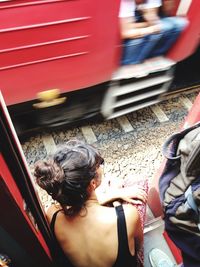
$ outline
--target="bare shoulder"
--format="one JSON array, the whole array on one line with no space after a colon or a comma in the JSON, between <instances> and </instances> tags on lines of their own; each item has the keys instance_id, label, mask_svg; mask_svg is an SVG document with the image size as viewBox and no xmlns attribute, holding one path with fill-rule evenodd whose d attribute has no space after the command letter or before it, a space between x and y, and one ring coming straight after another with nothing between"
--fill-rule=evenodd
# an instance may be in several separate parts
<instances>
[{"instance_id":1,"label":"bare shoulder","mask_svg":"<svg viewBox=\"0 0 200 267\"><path fill-rule=\"evenodd\" d=\"M127 227L128 235L131 236L135 236L133 237L140 236L142 241L142 236L143 235L141 229L141 222L139 213L136 207L130 204L125 204L127 205L123 205L125 214L125 218Z\"/></svg>"},{"instance_id":2,"label":"bare shoulder","mask_svg":"<svg viewBox=\"0 0 200 267\"><path fill-rule=\"evenodd\" d=\"M135 223L140 220L139 214L137 208L131 204L125 204L123 205L125 216L128 221L135 222Z\"/></svg>"},{"instance_id":3,"label":"bare shoulder","mask_svg":"<svg viewBox=\"0 0 200 267\"><path fill-rule=\"evenodd\" d=\"M51 222L53 215L56 211L60 210L61 208L54 204L53 204L47 209L46 214L46 216L49 223Z\"/></svg>"}]
</instances>

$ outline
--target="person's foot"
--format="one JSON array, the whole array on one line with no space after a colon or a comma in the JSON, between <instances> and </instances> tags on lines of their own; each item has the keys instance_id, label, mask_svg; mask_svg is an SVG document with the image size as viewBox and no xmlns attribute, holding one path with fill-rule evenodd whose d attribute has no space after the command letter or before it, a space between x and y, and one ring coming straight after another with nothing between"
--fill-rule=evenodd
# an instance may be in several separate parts
<instances>
[{"instance_id":1,"label":"person's foot","mask_svg":"<svg viewBox=\"0 0 200 267\"><path fill-rule=\"evenodd\" d=\"M167 58L163 57L159 56L161 57L156 57L145 60L144 64L145 64L147 69L150 73L153 72L159 71L166 70L170 68L174 65L175 62Z\"/></svg>"},{"instance_id":2,"label":"person's foot","mask_svg":"<svg viewBox=\"0 0 200 267\"><path fill-rule=\"evenodd\" d=\"M164 58L164 56L157 56L155 57L149 58L144 61L147 62L152 62L150 63L154 62L158 62L163 60Z\"/></svg>"},{"instance_id":3,"label":"person's foot","mask_svg":"<svg viewBox=\"0 0 200 267\"><path fill-rule=\"evenodd\" d=\"M159 249L155 248L151 250L149 254L149 259L152 267L174 267L176 266L166 254L162 251Z\"/></svg>"},{"instance_id":4,"label":"person's foot","mask_svg":"<svg viewBox=\"0 0 200 267\"><path fill-rule=\"evenodd\" d=\"M146 65L142 64L132 64L128 65L124 65L119 68L117 72L113 75L112 80L128 79L133 78L138 78L146 76L149 74L146 69Z\"/></svg>"}]
</instances>

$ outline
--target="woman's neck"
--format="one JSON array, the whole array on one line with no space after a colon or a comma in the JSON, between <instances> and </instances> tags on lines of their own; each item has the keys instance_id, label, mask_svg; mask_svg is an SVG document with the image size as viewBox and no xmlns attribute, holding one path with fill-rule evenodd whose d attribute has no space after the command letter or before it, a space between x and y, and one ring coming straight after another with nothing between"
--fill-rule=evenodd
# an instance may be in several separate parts
<instances>
[{"instance_id":1,"label":"woman's neck","mask_svg":"<svg viewBox=\"0 0 200 267\"><path fill-rule=\"evenodd\" d=\"M96 197L90 197L86 202L85 201L86 207L94 205L100 205Z\"/></svg>"}]
</instances>

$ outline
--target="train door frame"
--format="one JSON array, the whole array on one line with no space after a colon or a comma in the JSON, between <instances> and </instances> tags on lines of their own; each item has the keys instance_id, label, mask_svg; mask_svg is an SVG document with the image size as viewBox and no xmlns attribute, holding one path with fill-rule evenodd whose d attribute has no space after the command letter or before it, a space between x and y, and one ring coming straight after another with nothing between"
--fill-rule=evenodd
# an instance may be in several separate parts
<instances>
[{"instance_id":1,"label":"train door frame","mask_svg":"<svg viewBox=\"0 0 200 267\"><path fill-rule=\"evenodd\" d=\"M0 253L8 254L13 262L13 266L18 267L29 266L33 267L38 266L50 267L52 264L51 252L53 248L53 244L50 230L43 211L38 197L31 180L31 175L27 164L19 141L5 104L2 95L0 91L0 166L1 164L0 173L0 195L1 203L0 210L1 214L0 229L1 240L0 241ZM21 259L22 255L24 255L23 259ZM24 265L21 261L25 261Z\"/></svg>"}]
</instances>

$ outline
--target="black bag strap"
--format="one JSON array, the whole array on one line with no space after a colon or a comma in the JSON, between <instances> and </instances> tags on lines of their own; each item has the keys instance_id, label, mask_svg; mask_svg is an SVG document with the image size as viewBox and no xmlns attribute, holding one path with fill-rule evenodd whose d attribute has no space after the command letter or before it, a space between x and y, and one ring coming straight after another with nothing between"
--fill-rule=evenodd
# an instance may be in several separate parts
<instances>
[{"instance_id":1,"label":"black bag strap","mask_svg":"<svg viewBox=\"0 0 200 267\"><path fill-rule=\"evenodd\" d=\"M181 155L176 155L178 145L181 139L188 133L192 130L196 129L196 128L200 127L200 122L198 122L192 126L187 128L180 132L176 133L172 135L167 139L163 145L162 150L163 155L168 159L173 160L175 160L180 159Z\"/></svg>"}]
</instances>

